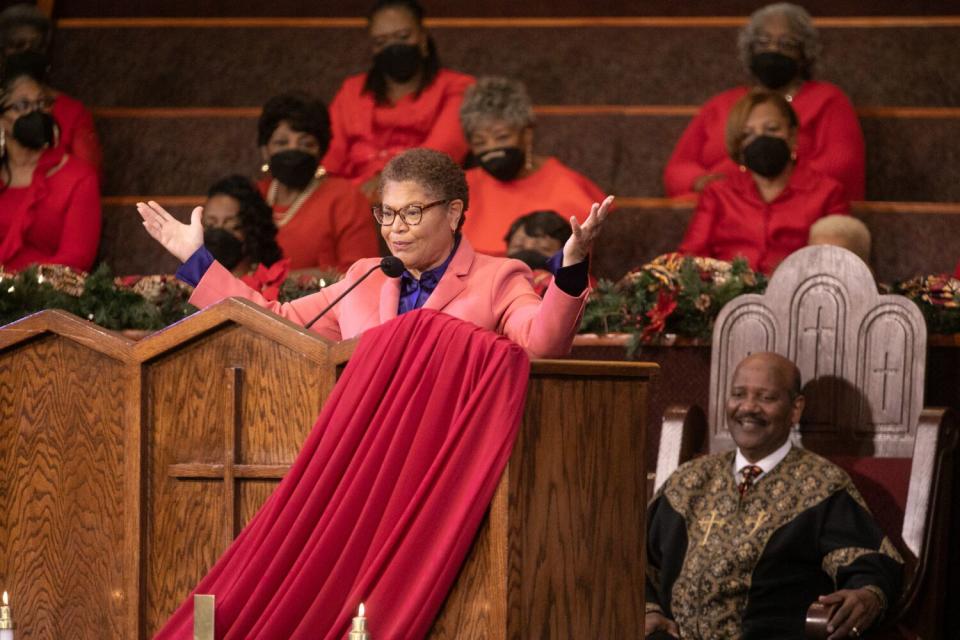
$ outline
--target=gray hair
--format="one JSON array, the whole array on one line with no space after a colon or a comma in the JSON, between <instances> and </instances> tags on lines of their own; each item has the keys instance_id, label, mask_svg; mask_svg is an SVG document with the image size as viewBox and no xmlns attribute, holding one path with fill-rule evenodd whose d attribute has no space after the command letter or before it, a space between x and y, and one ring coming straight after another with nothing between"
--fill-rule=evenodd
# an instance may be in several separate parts
<instances>
[{"instance_id":1,"label":"gray hair","mask_svg":"<svg viewBox=\"0 0 960 640\"><path fill-rule=\"evenodd\" d=\"M501 77L488 76L479 78L475 84L466 90L460 113L461 124L467 139L479 128L491 121L498 120L504 121L520 130L532 125L535 120L531 100L524 85L519 81Z\"/></svg>"},{"instance_id":2,"label":"gray hair","mask_svg":"<svg viewBox=\"0 0 960 640\"><path fill-rule=\"evenodd\" d=\"M788 2L781 2L762 7L751 15L748 24L741 29L738 35L738 45L739 57L745 68L749 69L752 45L758 37L766 20L775 16L783 16L789 25L792 35L800 41L802 54L801 63L801 73L805 79L810 79L814 68L822 52L822 46L818 30L814 27L811 15L802 7Z\"/></svg>"}]
</instances>

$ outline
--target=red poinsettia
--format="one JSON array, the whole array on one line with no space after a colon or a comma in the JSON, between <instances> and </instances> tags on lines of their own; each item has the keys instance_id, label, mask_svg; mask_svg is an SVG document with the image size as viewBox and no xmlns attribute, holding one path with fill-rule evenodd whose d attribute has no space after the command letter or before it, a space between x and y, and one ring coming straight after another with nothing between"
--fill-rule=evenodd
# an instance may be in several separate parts
<instances>
[{"instance_id":1,"label":"red poinsettia","mask_svg":"<svg viewBox=\"0 0 960 640\"><path fill-rule=\"evenodd\" d=\"M277 300L282 285L288 276L290 269L290 259L284 259L274 263L269 268L260 263L254 272L240 278L246 284L263 295L267 300Z\"/></svg>"},{"instance_id":2,"label":"red poinsettia","mask_svg":"<svg viewBox=\"0 0 960 640\"><path fill-rule=\"evenodd\" d=\"M654 307L645 314L651 320L643 330L642 335L644 339L649 339L655 335L662 332L665 328L667 320L677 307L677 300L674 292L669 290L661 289L658 293L657 301Z\"/></svg>"}]
</instances>

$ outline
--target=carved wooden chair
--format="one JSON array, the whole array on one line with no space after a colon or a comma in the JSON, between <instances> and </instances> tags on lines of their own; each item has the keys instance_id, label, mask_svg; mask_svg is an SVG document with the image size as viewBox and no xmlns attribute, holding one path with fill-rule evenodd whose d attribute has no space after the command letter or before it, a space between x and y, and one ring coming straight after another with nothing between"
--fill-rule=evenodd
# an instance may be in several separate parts
<instances>
[{"instance_id":1,"label":"carved wooden chair","mask_svg":"<svg viewBox=\"0 0 960 640\"><path fill-rule=\"evenodd\" d=\"M670 407L664 418L654 486L659 487L679 464L694 455L732 449L734 445L725 425L725 398L735 366L745 356L758 351L774 351L796 362L802 374L807 405L798 430L801 445L841 465L851 476L885 533L897 543L906 563L903 596L891 605L882 628L869 637L948 637L940 622L946 572L947 530L950 512L950 477L958 435L954 417L947 410L922 408L926 354L926 328L920 310L903 296L880 295L869 268L851 252L832 246L803 248L785 260L775 272L765 294L740 296L721 309L713 333L709 402L706 416L700 408ZM815 603L807 614L808 637L825 637L828 612Z\"/></svg>"}]
</instances>

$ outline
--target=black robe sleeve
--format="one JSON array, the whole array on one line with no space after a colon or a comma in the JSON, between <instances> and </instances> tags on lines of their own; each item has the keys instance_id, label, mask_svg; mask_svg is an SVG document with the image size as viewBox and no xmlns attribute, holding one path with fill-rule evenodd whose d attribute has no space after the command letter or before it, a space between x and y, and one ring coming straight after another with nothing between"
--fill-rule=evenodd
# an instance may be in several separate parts
<instances>
[{"instance_id":1,"label":"black robe sleeve","mask_svg":"<svg viewBox=\"0 0 960 640\"><path fill-rule=\"evenodd\" d=\"M661 610L665 616L672 619L671 608L671 590L682 568L687 549L687 534L684 520L661 493L649 505L647 517L647 562L645 576L645 587L647 610Z\"/></svg>"}]
</instances>

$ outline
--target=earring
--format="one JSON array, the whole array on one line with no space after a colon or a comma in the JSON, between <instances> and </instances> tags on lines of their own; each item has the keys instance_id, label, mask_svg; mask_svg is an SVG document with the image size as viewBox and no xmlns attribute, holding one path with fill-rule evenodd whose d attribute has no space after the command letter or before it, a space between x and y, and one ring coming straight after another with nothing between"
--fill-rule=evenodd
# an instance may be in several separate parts
<instances>
[{"instance_id":1,"label":"earring","mask_svg":"<svg viewBox=\"0 0 960 640\"><path fill-rule=\"evenodd\" d=\"M319 179L325 176L327 172L325 168L321 165L318 165L318 167L314 175L314 179Z\"/></svg>"},{"instance_id":2,"label":"earring","mask_svg":"<svg viewBox=\"0 0 960 640\"><path fill-rule=\"evenodd\" d=\"M528 172L533 170L533 157L532 140L529 140L527 144L525 163L525 168Z\"/></svg>"},{"instance_id":3,"label":"earring","mask_svg":"<svg viewBox=\"0 0 960 640\"><path fill-rule=\"evenodd\" d=\"M267 173L269 170L269 164L265 162L261 165L261 170L263 173Z\"/></svg>"},{"instance_id":4,"label":"earring","mask_svg":"<svg viewBox=\"0 0 960 640\"><path fill-rule=\"evenodd\" d=\"M1 126L0 128L0 158L5 157L6 150L5 131Z\"/></svg>"},{"instance_id":5,"label":"earring","mask_svg":"<svg viewBox=\"0 0 960 640\"><path fill-rule=\"evenodd\" d=\"M796 151L792 151L790 157L793 162L796 162L797 158L797 154Z\"/></svg>"}]
</instances>

